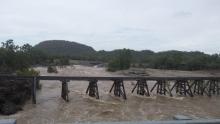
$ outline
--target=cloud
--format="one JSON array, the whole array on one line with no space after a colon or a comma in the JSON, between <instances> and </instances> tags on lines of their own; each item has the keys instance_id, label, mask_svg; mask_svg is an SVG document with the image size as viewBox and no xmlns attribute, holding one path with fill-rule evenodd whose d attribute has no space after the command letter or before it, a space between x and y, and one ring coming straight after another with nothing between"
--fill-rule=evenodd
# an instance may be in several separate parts
<instances>
[{"instance_id":1,"label":"cloud","mask_svg":"<svg viewBox=\"0 0 220 124\"><path fill-rule=\"evenodd\" d=\"M181 12L176 12L174 15L174 17L187 17L192 16L192 13L191 12L183 11L179 11Z\"/></svg>"},{"instance_id":2,"label":"cloud","mask_svg":"<svg viewBox=\"0 0 220 124\"><path fill-rule=\"evenodd\" d=\"M21 44L28 42L33 45L37 44L41 41L51 39L63 39L83 43L91 46L98 50L104 49L109 50L121 48L128 48L140 50L143 49L150 49L156 51L160 51L173 49L190 51L191 50L198 50L209 53L214 53L219 52L220 42L220 14L219 16L220 8L219 9L220 3L218 0L186 0L182 1L170 0L140 0L136 1L130 0L78 0L40 0L36 1L32 0L21 0L17 1L11 0L2 0L0 3L0 41L4 41L10 38L14 39L16 43Z\"/></svg>"}]
</instances>

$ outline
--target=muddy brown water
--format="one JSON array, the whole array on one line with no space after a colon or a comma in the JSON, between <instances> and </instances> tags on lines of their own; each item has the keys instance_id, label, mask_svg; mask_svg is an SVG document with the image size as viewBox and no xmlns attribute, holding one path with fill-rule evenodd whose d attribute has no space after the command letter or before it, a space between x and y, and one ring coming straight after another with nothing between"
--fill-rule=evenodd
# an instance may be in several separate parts
<instances>
[{"instance_id":1,"label":"muddy brown water","mask_svg":"<svg viewBox=\"0 0 220 124\"><path fill-rule=\"evenodd\" d=\"M126 92L128 99L124 100L121 98L117 98L112 95L108 93L111 86L113 82L107 81L102 81L98 82L100 98L99 100L92 98L88 97L85 93L86 89L89 83L85 81L73 81L69 82L69 91L70 89L69 97L70 101L66 102L60 98L61 92L61 83L58 81L41 81L42 89L37 92L37 104L33 105L30 100L27 102L22 111L10 116L0 116L0 117L5 119L10 118L16 118L18 124L38 124L69 123L88 122L111 121L131 121L154 120L167 120L172 119L173 116L179 114L188 116L196 119L203 118L220 118L220 96L214 96L210 98L206 96L186 97L177 97L161 96L153 95L150 97L144 97L131 94L134 82L130 81L126 81L125 84ZM74 66L69 66L65 68L58 68L59 74L49 74L46 72L46 68L42 67L35 68L40 71L42 76L43 75L82 76L120 76L119 74L106 72L104 68L87 67L78 65ZM161 71L155 70L148 70L151 75L165 75L164 72L157 74ZM182 75L184 74L188 74L192 75L191 72L177 72ZM173 74L169 70L167 74ZM151 87L154 82L151 82Z\"/></svg>"}]
</instances>

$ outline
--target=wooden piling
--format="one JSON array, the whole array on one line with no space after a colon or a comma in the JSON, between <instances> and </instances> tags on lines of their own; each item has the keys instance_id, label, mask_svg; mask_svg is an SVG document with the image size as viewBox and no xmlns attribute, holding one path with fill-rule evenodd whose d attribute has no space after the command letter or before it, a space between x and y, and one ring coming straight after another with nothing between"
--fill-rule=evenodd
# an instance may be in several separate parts
<instances>
[{"instance_id":1,"label":"wooden piling","mask_svg":"<svg viewBox=\"0 0 220 124\"><path fill-rule=\"evenodd\" d=\"M137 94L139 95L143 95L150 96L149 90L148 87L147 81L143 79L139 79L141 80L137 80L137 82L132 91L132 94L136 88L137 90Z\"/></svg>"},{"instance_id":2,"label":"wooden piling","mask_svg":"<svg viewBox=\"0 0 220 124\"><path fill-rule=\"evenodd\" d=\"M218 81L216 80L209 80L208 83L208 92L209 96L215 95L219 95L220 94L220 90Z\"/></svg>"},{"instance_id":3,"label":"wooden piling","mask_svg":"<svg viewBox=\"0 0 220 124\"><path fill-rule=\"evenodd\" d=\"M36 104L36 88L37 78L35 77L33 77L32 84L32 103L35 104Z\"/></svg>"},{"instance_id":4,"label":"wooden piling","mask_svg":"<svg viewBox=\"0 0 220 124\"><path fill-rule=\"evenodd\" d=\"M194 80L192 84L190 86L192 90L194 95L204 95L205 92L206 94L205 87L206 89L205 85L205 81L203 80Z\"/></svg>"},{"instance_id":5,"label":"wooden piling","mask_svg":"<svg viewBox=\"0 0 220 124\"><path fill-rule=\"evenodd\" d=\"M220 89L219 80L216 80L217 93L217 95L220 95Z\"/></svg>"},{"instance_id":6,"label":"wooden piling","mask_svg":"<svg viewBox=\"0 0 220 124\"><path fill-rule=\"evenodd\" d=\"M62 80L62 87L61 92L61 96L64 100L68 102L69 100L68 92L69 94L68 86L68 82L66 80Z\"/></svg>"},{"instance_id":7,"label":"wooden piling","mask_svg":"<svg viewBox=\"0 0 220 124\"><path fill-rule=\"evenodd\" d=\"M109 92L111 93L114 88L114 95L118 97L122 96L124 98L122 99L127 99L125 90L123 80L117 79L119 80L114 80L114 82Z\"/></svg>"},{"instance_id":8,"label":"wooden piling","mask_svg":"<svg viewBox=\"0 0 220 124\"><path fill-rule=\"evenodd\" d=\"M100 99L99 98L98 85L97 84L98 80L90 80L89 83L87 90L86 89L86 94L90 93L89 94L89 96L92 97L96 97L96 99Z\"/></svg>"},{"instance_id":9,"label":"wooden piling","mask_svg":"<svg viewBox=\"0 0 220 124\"><path fill-rule=\"evenodd\" d=\"M150 91L153 92L153 91L156 87L156 93L162 95L166 95L166 93L169 93L166 87L166 85L167 85L165 80L157 80L157 81L154 85ZM172 95L170 92L171 95L169 96L173 96Z\"/></svg>"},{"instance_id":10,"label":"wooden piling","mask_svg":"<svg viewBox=\"0 0 220 124\"><path fill-rule=\"evenodd\" d=\"M188 80L176 80L174 84L171 89L171 93L173 89L176 88L176 94L183 95L185 96L188 95L192 97L193 97L193 93L191 89L191 87Z\"/></svg>"}]
</instances>

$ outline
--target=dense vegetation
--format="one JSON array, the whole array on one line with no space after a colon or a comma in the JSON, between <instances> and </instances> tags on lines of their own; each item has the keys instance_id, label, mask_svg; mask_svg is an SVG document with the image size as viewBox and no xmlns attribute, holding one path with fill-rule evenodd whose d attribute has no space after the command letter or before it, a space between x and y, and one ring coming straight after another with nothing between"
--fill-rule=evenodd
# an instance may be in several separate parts
<instances>
[{"instance_id":1,"label":"dense vegetation","mask_svg":"<svg viewBox=\"0 0 220 124\"><path fill-rule=\"evenodd\" d=\"M91 47L73 42L56 40L42 42L37 45L33 47L31 45L27 44L20 46L15 45L12 40L7 40L9 41L4 42L0 48L0 73L9 72L14 72L18 70L23 70L28 68L34 65L52 65L50 66L59 65L68 65L70 59L81 60L91 60L104 62L109 63L109 70L117 70L126 69L130 67L130 66L137 67L149 68L164 69L192 70L213 69L220 69L220 54L215 54L211 55L196 51L192 52L174 51L154 52L149 50L137 51L126 49L120 49L112 51L96 51Z\"/></svg>"},{"instance_id":2,"label":"dense vegetation","mask_svg":"<svg viewBox=\"0 0 220 124\"><path fill-rule=\"evenodd\" d=\"M120 51L118 55L116 55L116 57L111 60L108 65L108 71L113 71L122 70L129 69L131 64L131 54L130 50L126 49L124 49Z\"/></svg>"},{"instance_id":3,"label":"dense vegetation","mask_svg":"<svg viewBox=\"0 0 220 124\"><path fill-rule=\"evenodd\" d=\"M45 66L52 65L69 65L69 58L66 56L60 56L54 57L56 56L51 56L45 53L45 52L35 48L28 44L24 44L23 46L19 46L14 44L13 39L12 41L11 39L4 42L2 42L2 44L0 47L0 74L11 74L15 73L18 75L39 75L39 73L30 68L33 66L41 65Z\"/></svg>"},{"instance_id":4,"label":"dense vegetation","mask_svg":"<svg viewBox=\"0 0 220 124\"><path fill-rule=\"evenodd\" d=\"M220 69L220 55L216 54L210 55L200 52L190 52L172 51L165 51L167 52L162 52L156 53L152 56L145 60L149 65L146 65L153 68L166 69L170 69L187 70L193 70L212 69Z\"/></svg>"},{"instance_id":5,"label":"dense vegetation","mask_svg":"<svg viewBox=\"0 0 220 124\"><path fill-rule=\"evenodd\" d=\"M6 42L2 42L2 46L0 48L0 73L7 73L9 74L17 72L18 71L20 75L23 70L25 72L23 73L28 73L28 71L33 72L33 70L29 70L29 67L32 65L41 64L46 60L47 56L40 51L34 49L31 45L27 44L25 44L22 46L18 46L14 44L13 40L7 40Z\"/></svg>"},{"instance_id":6,"label":"dense vegetation","mask_svg":"<svg viewBox=\"0 0 220 124\"><path fill-rule=\"evenodd\" d=\"M6 40L8 41L2 43L0 47L0 74L13 74L25 76L34 76L39 75L39 72L35 71L34 69L30 68L32 65L41 64L46 60L46 56L41 52L34 49L31 45L27 44L26 44L22 46L18 46L14 44L13 40ZM30 99L31 91L31 84L30 80L26 80L0 79L0 93L1 91L0 98L0 114L8 115L16 112L19 110L21 110L21 106L25 103L26 100ZM40 86L39 82L37 82L37 83L37 87L39 90Z\"/></svg>"},{"instance_id":7,"label":"dense vegetation","mask_svg":"<svg viewBox=\"0 0 220 124\"><path fill-rule=\"evenodd\" d=\"M163 69L167 69L186 70L195 70L214 69L220 69L220 56L219 54L215 54L211 55L196 51L192 52L173 51L169 51L159 52L157 53L149 50L139 51L130 50L130 54L131 60L128 62L131 63L133 67L150 68ZM115 50L113 51L101 51L97 52L97 59L102 61L109 62L109 60L114 60L115 56L118 56L124 50Z\"/></svg>"},{"instance_id":8,"label":"dense vegetation","mask_svg":"<svg viewBox=\"0 0 220 124\"><path fill-rule=\"evenodd\" d=\"M112 69L114 70L127 69L121 65L123 65L127 66L127 64L136 67L154 68L159 69L168 69L189 70L213 69L220 69L220 55L218 54L214 54L212 55L203 53L203 52L194 51L190 52L180 51L171 50L173 51L155 52L149 50L135 51L136 50L121 49L110 51L96 51L91 47L85 46L87 45L79 44L74 42L62 41L54 40L56 41L48 41L42 42L36 46L35 47L44 51L46 54L51 55L56 58L59 57L82 60L92 60L105 62L109 63L110 70ZM130 59L125 61L128 62L122 64L121 60L125 59L123 58L128 58ZM123 55L124 50L125 51L129 51L129 54L125 55ZM128 56L126 57L123 56Z\"/></svg>"}]
</instances>

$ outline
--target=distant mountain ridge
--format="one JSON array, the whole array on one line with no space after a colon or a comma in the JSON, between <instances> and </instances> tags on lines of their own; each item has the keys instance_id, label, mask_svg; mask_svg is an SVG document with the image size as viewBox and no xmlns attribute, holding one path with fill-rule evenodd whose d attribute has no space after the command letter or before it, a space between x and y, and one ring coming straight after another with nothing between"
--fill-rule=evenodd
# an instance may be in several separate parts
<instances>
[{"instance_id":1,"label":"distant mountain ridge","mask_svg":"<svg viewBox=\"0 0 220 124\"><path fill-rule=\"evenodd\" d=\"M91 47L86 45L75 42L63 40L45 40L47 41L43 41L33 47L49 55L54 56L63 56L78 57L87 56L95 54L96 51Z\"/></svg>"},{"instance_id":2,"label":"distant mountain ridge","mask_svg":"<svg viewBox=\"0 0 220 124\"><path fill-rule=\"evenodd\" d=\"M91 60L95 60L108 61L110 60L119 54L122 49L118 49L110 51L100 50L102 51L97 51L92 48L92 47L82 44L75 42L63 40L45 40L47 41L43 41L33 47L45 53L50 56L55 56L60 57L64 56L65 58L66 56L71 57L75 59ZM133 60L136 60L141 61L145 58L154 53L154 52L149 50L145 50L139 51L131 50L131 52Z\"/></svg>"},{"instance_id":3,"label":"distant mountain ridge","mask_svg":"<svg viewBox=\"0 0 220 124\"><path fill-rule=\"evenodd\" d=\"M135 65L133 66L152 68L163 69L167 69L190 70L213 69L220 69L220 54L214 54L212 55L206 54L202 52L196 51L192 51L190 52L173 50L158 52L154 52L150 50L145 50L139 51L128 49L130 50L131 58L131 63ZM92 47L82 44L79 43L62 40L48 40L40 43L35 46L34 48L38 49L51 57L69 57L70 59L83 60L93 60L98 61L109 62L113 60L121 54L121 52L127 49L119 49L110 51L100 50L102 51L97 51L92 48Z\"/></svg>"}]
</instances>

